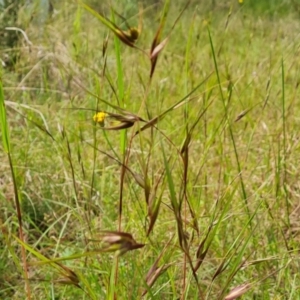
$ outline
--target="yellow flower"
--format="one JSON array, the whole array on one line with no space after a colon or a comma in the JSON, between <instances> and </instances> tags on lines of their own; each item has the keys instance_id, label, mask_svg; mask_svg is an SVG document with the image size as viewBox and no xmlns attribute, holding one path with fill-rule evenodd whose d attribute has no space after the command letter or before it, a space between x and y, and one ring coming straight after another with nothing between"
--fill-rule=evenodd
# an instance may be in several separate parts
<instances>
[{"instance_id":1,"label":"yellow flower","mask_svg":"<svg viewBox=\"0 0 300 300\"><path fill-rule=\"evenodd\" d=\"M104 112L100 112L96 113L93 117L94 122L98 123L102 126L104 126L104 121L108 114Z\"/></svg>"},{"instance_id":2,"label":"yellow flower","mask_svg":"<svg viewBox=\"0 0 300 300\"><path fill-rule=\"evenodd\" d=\"M243 3L243 0L237 0L240 2L238 3Z\"/></svg>"}]
</instances>

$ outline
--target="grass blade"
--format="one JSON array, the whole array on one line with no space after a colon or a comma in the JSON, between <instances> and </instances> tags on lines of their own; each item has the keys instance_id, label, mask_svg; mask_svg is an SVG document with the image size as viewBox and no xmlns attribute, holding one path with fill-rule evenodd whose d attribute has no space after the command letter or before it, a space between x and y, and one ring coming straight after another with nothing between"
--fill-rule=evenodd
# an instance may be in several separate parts
<instances>
[{"instance_id":1,"label":"grass blade","mask_svg":"<svg viewBox=\"0 0 300 300\"><path fill-rule=\"evenodd\" d=\"M24 241L23 229L22 216L20 204L19 193L18 189L17 182L15 175L14 167L11 155L10 141L9 134L9 129L7 121L7 117L4 96L2 81L2 78L0 78L0 118L1 128L3 147L8 157L11 174L14 190L14 196L15 200L16 212L18 220L19 230L19 236L21 241ZM28 273L27 266L26 253L25 249L22 245L21 248L22 257L23 265L23 269L26 289L27 299L31 299L31 294L30 287L28 279Z\"/></svg>"}]
</instances>

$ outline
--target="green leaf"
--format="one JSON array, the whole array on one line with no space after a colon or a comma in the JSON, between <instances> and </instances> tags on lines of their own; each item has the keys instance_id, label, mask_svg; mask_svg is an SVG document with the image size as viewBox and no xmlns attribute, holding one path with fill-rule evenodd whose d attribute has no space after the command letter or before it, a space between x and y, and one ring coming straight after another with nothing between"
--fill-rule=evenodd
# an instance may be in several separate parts
<instances>
[{"instance_id":1,"label":"green leaf","mask_svg":"<svg viewBox=\"0 0 300 300\"><path fill-rule=\"evenodd\" d=\"M9 134L8 123L7 125L6 109L4 99L4 95L2 83L2 79L0 77L0 120L1 126L2 140L4 149L8 154L10 151Z\"/></svg>"}]
</instances>

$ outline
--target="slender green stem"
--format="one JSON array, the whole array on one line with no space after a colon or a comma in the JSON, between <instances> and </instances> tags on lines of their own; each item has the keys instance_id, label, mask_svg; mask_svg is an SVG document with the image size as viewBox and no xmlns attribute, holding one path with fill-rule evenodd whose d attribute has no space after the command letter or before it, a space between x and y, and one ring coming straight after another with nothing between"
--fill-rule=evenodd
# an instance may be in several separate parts
<instances>
[{"instance_id":1,"label":"slender green stem","mask_svg":"<svg viewBox=\"0 0 300 300\"><path fill-rule=\"evenodd\" d=\"M282 144L283 150L283 155L282 159L283 169L283 187L285 195L286 214L287 222L287 223L290 228L290 220L289 215L290 217L289 206L289 196L288 198L289 193L287 187L287 170L286 161L287 157L286 152L286 138L287 140L286 131L286 114L285 85L285 78L284 61L282 56L281 65L282 73L281 71L282 87L282 120L283 140L283 146Z\"/></svg>"},{"instance_id":2,"label":"slender green stem","mask_svg":"<svg viewBox=\"0 0 300 300\"><path fill-rule=\"evenodd\" d=\"M222 86L219 73L218 66L215 53L214 47L211 35L209 28L208 27L208 31L211 48L213 57L214 64L217 77L219 89L219 91L222 101L224 109L226 121L226 124L228 127L234 151L237 164L238 174L240 179L240 183L242 192L243 199L245 203L246 211L247 209L248 216L250 219L250 213L248 203L246 190L242 174L242 170L236 145L234 136L230 120L229 121L228 110L229 100L230 100L232 93L232 84L229 85L229 92L228 99L227 103L222 90Z\"/></svg>"}]
</instances>

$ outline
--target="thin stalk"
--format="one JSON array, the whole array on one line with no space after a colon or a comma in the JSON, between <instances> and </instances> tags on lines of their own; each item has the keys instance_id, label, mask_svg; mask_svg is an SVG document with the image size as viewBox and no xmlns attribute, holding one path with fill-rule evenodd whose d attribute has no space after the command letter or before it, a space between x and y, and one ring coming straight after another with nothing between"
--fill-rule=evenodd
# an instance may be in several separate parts
<instances>
[{"instance_id":1,"label":"thin stalk","mask_svg":"<svg viewBox=\"0 0 300 300\"><path fill-rule=\"evenodd\" d=\"M228 115L228 103L226 104L225 98L222 89L222 87L216 57L213 43L211 35L209 28L208 29L209 39L213 57L214 64L218 82L220 94L222 101L225 113L225 119L228 126L229 131L234 151L237 164L238 174L239 176L242 193L243 198L248 215L249 219L251 217L250 213L248 203L246 190L242 175L242 171L238 153L235 141L231 124ZM232 93L232 85L231 84L229 88L229 92L228 101L231 97ZM251 227L251 222L250 225Z\"/></svg>"},{"instance_id":2,"label":"thin stalk","mask_svg":"<svg viewBox=\"0 0 300 300\"><path fill-rule=\"evenodd\" d=\"M118 37L114 35L115 54L117 62L117 78L118 94L119 102L121 107L124 107L124 78L122 62L121 57L120 41ZM121 230L122 213L123 207L123 188L124 178L126 170L122 167L121 166L120 183L120 187L119 210L119 215L118 228L120 232ZM120 135L120 148L122 155L122 162L124 166L126 154L126 144L127 140L126 138L127 130L121 130ZM114 22L114 13L112 10L112 19Z\"/></svg>"},{"instance_id":3,"label":"thin stalk","mask_svg":"<svg viewBox=\"0 0 300 300\"><path fill-rule=\"evenodd\" d=\"M115 287L116 287L116 283L118 272L118 257L116 254L114 257L114 261L112 266L110 278L109 285L108 300L112 300L117 299Z\"/></svg>"},{"instance_id":4,"label":"thin stalk","mask_svg":"<svg viewBox=\"0 0 300 300\"><path fill-rule=\"evenodd\" d=\"M120 232L122 229L122 222L123 200L123 191L124 181L126 170L125 166L124 168L126 158L127 130L121 130L120 135L120 149L122 156L122 163L120 172L119 205L118 229ZM124 107L124 77L121 56L120 42L119 38L115 34L114 38L115 54L117 62L117 79L118 93L119 103L122 108ZM115 262L115 267L113 272L114 276L114 284L111 283L111 287L117 285L118 277L118 257L116 257ZM111 13L113 22L114 22L114 12L112 9ZM117 296L114 291L111 295Z\"/></svg>"},{"instance_id":5,"label":"thin stalk","mask_svg":"<svg viewBox=\"0 0 300 300\"><path fill-rule=\"evenodd\" d=\"M285 94L285 74L283 57L281 62L282 74L282 102L282 120L283 140L283 186L285 194L285 201L286 209L287 223L289 228L290 226L290 221L289 214L290 216L289 209L288 195L287 184L287 179L286 181L287 176L286 157L286 115Z\"/></svg>"},{"instance_id":6,"label":"thin stalk","mask_svg":"<svg viewBox=\"0 0 300 300\"><path fill-rule=\"evenodd\" d=\"M187 203L188 199L187 194L188 174L189 156L189 148L187 144L186 151L184 154L185 157L184 162L184 174L183 178L184 178L183 186L184 208L184 230L187 230ZM185 63L185 74L186 78L185 83L185 94L189 93L188 92L188 86L190 65L190 59L192 42L194 23L194 17L189 29L188 39L186 48ZM187 255L184 251L183 266L183 271L182 288L183 292L181 297L184 298L186 293L186 281ZM186 126L185 127L185 140L189 139L189 122L188 124L189 116L189 102L187 102L184 107L184 117Z\"/></svg>"},{"instance_id":7,"label":"thin stalk","mask_svg":"<svg viewBox=\"0 0 300 300\"><path fill-rule=\"evenodd\" d=\"M23 226L22 221L22 215L19 196L18 186L16 178L15 171L11 155L11 150L9 133L9 129L7 121L6 107L5 106L3 88L2 81L0 77L0 121L3 146L4 150L6 153L8 158L14 190L14 194L17 216L19 228L19 237L22 242L24 242ZM31 293L28 276L28 269L26 257L26 251L24 246L21 246L21 251L23 266L23 270L25 282L25 287L28 300L32 299L31 298Z\"/></svg>"}]
</instances>

